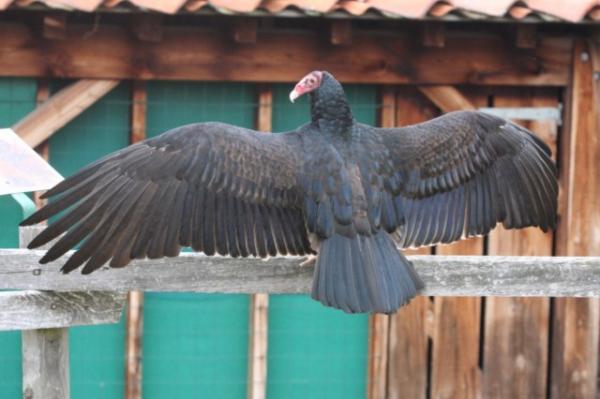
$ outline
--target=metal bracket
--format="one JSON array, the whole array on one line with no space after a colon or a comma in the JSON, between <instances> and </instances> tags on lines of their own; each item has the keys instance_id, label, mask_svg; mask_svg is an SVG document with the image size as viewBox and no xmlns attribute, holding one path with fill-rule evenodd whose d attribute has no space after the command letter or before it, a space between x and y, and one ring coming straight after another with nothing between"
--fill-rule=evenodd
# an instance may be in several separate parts
<instances>
[{"instance_id":1,"label":"metal bracket","mask_svg":"<svg viewBox=\"0 0 600 399\"><path fill-rule=\"evenodd\" d=\"M507 119L516 120L553 120L558 126L562 126L562 104L560 104L556 107L496 107L492 108L484 107L478 109L480 111Z\"/></svg>"}]
</instances>

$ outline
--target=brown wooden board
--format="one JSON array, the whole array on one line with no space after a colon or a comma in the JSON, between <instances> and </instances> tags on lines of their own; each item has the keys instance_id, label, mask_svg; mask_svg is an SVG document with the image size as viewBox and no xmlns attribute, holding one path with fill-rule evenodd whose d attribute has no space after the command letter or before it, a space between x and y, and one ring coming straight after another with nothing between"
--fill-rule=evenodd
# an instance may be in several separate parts
<instances>
[{"instance_id":1,"label":"brown wooden board","mask_svg":"<svg viewBox=\"0 0 600 399\"><path fill-rule=\"evenodd\" d=\"M577 39L572 56L572 77L565 101L567 108L565 125L561 143L561 186L564 193L560 209L561 213L558 226L556 247L558 255L600 255L600 235L597 228L600 222L600 137L598 133L600 125L599 94L598 80L594 79L592 60L597 59L597 54L589 54L598 48L590 45L583 39ZM556 300L553 324L551 375L551 398L595 398L597 393L598 351L598 341L600 322L600 302L596 299L565 298Z\"/></svg>"},{"instance_id":2,"label":"brown wooden board","mask_svg":"<svg viewBox=\"0 0 600 399\"><path fill-rule=\"evenodd\" d=\"M332 72L343 82L360 83L527 85L565 86L568 80L568 55L572 46L571 38L542 36L534 49L516 49L513 42L502 35L485 32L468 33L460 32L446 33L444 47L423 47L417 35L395 32L373 34L366 32L353 32L352 45L345 46L333 45L318 32L308 31L300 33L285 31L261 35L254 45L236 43L227 34L199 27L164 27L161 42L138 41L125 27L104 25L95 26L70 25L66 40L46 40L36 35L28 25L3 21L0 26L0 76L121 79L162 79L279 82L293 82L311 70L324 69Z\"/></svg>"},{"instance_id":3,"label":"brown wooden board","mask_svg":"<svg viewBox=\"0 0 600 399\"><path fill-rule=\"evenodd\" d=\"M387 395L387 382L389 338L389 328L390 316L381 314L377 314L369 316L369 338L368 355L367 378L367 399L386 399ZM382 127L396 127L396 94L394 86L384 86L381 91L381 108L379 114L379 121L378 125Z\"/></svg>"},{"instance_id":4,"label":"brown wooden board","mask_svg":"<svg viewBox=\"0 0 600 399\"><path fill-rule=\"evenodd\" d=\"M432 319L432 303L429 297L419 296L411 301L409 305L402 308L395 314L390 317L390 321L388 381L388 399L394 399L413 398L418 399L427 397L430 338L430 323ZM437 110L416 88L410 87L398 88L396 100L396 122L398 126L408 125L424 121L436 116ZM417 250L405 251L406 254L431 254L431 248L421 248Z\"/></svg>"},{"instance_id":5,"label":"brown wooden board","mask_svg":"<svg viewBox=\"0 0 600 399\"><path fill-rule=\"evenodd\" d=\"M143 321L144 293L141 291L132 291L128 293L127 302L126 325L125 399L140 399L142 396L142 375ZM146 138L146 124L147 92L145 82L141 81L132 82L131 100L130 143L136 143Z\"/></svg>"},{"instance_id":6,"label":"brown wooden board","mask_svg":"<svg viewBox=\"0 0 600 399\"><path fill-rule=\"evenodd\" d=\"M550 298L532 298L490 297L486 299L483 368L483 397L498 398L546 398L550 305ZM537 228L529 228L518 230L507 230L499 226L489 235L488 250L489 255L511 255L548 256L552 255L553 233L549 232L545 233ZM551 89L524 89L500 88L495 91L493 105L499 107L557 107L559 92ZM534 122L514 121L529 129L548 144L555 157L557 149L556 142L557 127L554 121L547 120Z\"/></svg>"},{"instance_id":7,"label":"brown wooden board","mask_svg":"<svg viewBox=\"0 0 600 399\"><path fill-rule=\"evenodd\" d=\"M482 299L478 297L434 297L434 327L432 337L431 378L431 398L455 398L468 399L480 397L480 380L481 374L479 366L480 340L480 324ZM441 101L438 105L443 104L446 110L455 110L459 104L462 108L487 107L487 95L486 91L469 88L452 88L444 92L459 94L451 97L452 101ZM483 238L475 237L449 245L440 245L436 247L436 255L483 255ZM426 91L432 100L438 98L449 98L443 95L436 98L435 94L444 94L440 89Z\"/></svg>"}]
</instances>

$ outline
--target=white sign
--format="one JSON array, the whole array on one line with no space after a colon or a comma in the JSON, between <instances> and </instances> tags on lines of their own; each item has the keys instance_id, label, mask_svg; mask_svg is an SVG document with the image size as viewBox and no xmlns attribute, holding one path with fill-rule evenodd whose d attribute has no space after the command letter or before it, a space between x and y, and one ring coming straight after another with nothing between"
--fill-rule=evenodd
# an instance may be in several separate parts
<instances>
[{"instance_id":1,"label":"white sign","mask_svg":"<svg viewBox=\"0 0 600 399\"><path fill-rule=\"evenodd\" d=\"M11 129L0 129L0 195L34 191L46 190L51 188L58 183L64 178L28 145Z\"/></svg>"}]
</instances>

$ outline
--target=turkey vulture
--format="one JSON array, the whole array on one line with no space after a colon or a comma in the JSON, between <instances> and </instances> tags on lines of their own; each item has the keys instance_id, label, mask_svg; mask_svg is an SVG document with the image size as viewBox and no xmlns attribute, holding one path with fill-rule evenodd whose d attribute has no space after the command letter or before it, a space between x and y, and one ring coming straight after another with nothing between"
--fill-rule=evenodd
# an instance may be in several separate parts
<instances>
[{"instance_id":1,"label":"turkey vulture","mask_svg":"<svg viewBox=\"0 0 600 399\"><path fill-rule=\"evenodd\" d=\"M394 312L416 295L423 285L410 262L397 250L396 241L402 248L452 242L470 236L486 234L500 222L507 228L538 226L544 231L554 227L557 202L556 170L548 147L529 131L513 123L485 113L470 111L449 113L425 123L399 128L376 128L355 121L341 85L329 72L315 71L304 77L290 94L290 101L310 92L311 121L293 131L271 135L213 121L182 126L110 154L73 175L43 194L53 200L21 223L29 226L69 209L33 240L28 248L38 247L63 234L39 262L51 262L82 243L61 269L65 274L83 265L82 273L91 273L110 261L110 267L124 267L134 258L176 257L182 247L189 246L210 256L216 253L233 257L317 254L311 296L325 305L351 312Z\"/></svg>"}]
</instances>

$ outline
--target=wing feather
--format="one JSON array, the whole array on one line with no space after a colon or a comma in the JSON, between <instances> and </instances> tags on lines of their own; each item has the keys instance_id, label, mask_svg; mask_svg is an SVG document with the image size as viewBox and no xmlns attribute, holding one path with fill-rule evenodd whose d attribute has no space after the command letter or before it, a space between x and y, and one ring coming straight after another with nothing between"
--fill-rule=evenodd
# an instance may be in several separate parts
<instances>
[{"instance_id":1,"label":"wing feather","mask_svg":"<svg viewBox=\"0 0 600 399\"><path fill-rule=\"evenodd\" d=\"M490 115L472 111L462 111L448 114L425 123L396 129L377 129L381 136L379 151L373 151L387 154L392 160L391 170L386 171L384 188L394 196L395 211L398 216L397 229L398 240L402 246L418 246L452 242L466 236L487 234L499 221L507 228L538 226L544 231L555 227L558 189L556 171L549 148L529 131L511 122Z\"/></svg>"},{"instance_id":2,"label":"wing feather","mask_svg":"<svg viewBox=\"0 0 600 399\"><path fill-rule=\"evenodd\" d=\"M82 273L90 273L108 262L114 267L126 266L133 258L176 256L182 247L191 245L193 249L211 255L216 252L223 255L242 256L254 255L264 257L281 253L307 254L311 252L304 221L302 188L298 185L299 171L303 170L303 147L297 131L279 135L269 135L220 123L202 123L181 127L113 153L88 166L48 191L49 204L24 221L23 225L37 223L62 212L67 211L32 241L31 248L41 245L65 233L42 258L43 262L53 261L81 242L81 246L61 269L66 273L84 264Z\"/></svg>"}]
</instances>

